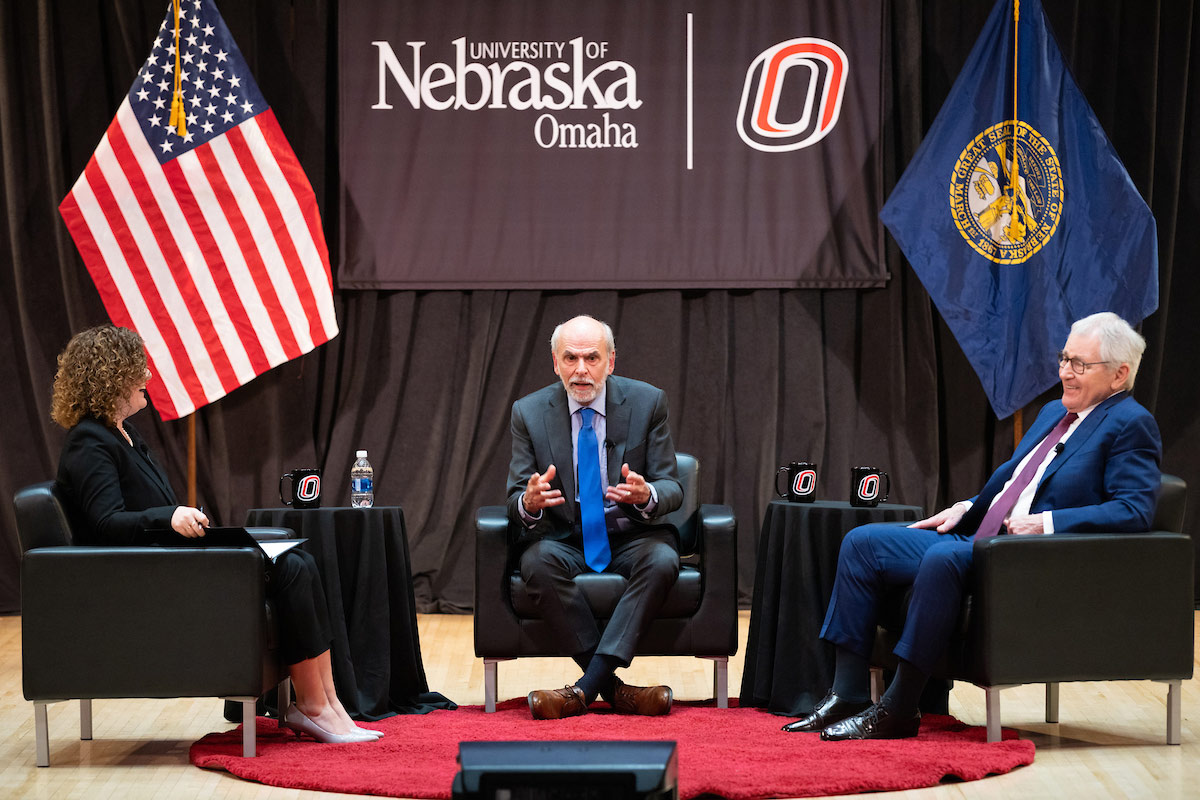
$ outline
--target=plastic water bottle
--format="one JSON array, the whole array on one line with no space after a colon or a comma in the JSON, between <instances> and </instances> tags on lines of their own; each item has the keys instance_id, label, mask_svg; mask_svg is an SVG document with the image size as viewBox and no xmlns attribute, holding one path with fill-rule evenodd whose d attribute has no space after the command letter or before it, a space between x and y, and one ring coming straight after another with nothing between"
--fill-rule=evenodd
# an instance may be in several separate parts
<instances>
[{"instance_id":1,"label":"plastic water bottle","mask_svg":"<svg viewBox=\"0 0 1200 800\"><path fill-rule=\"evenodd\" d=\"M357 508L369 508L373 506L374 495L373 490L373 469L367 458L367 450L357 450L356 459L351 470L351 506Z\"/></svg>"}]
</instances>

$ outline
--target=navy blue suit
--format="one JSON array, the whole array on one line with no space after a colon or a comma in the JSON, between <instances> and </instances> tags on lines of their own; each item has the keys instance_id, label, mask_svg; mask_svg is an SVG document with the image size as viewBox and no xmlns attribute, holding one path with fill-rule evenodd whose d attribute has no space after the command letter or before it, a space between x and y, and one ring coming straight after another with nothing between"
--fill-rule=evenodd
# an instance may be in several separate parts
<instances>
[{"instance_id":1,"label":"navy blue suit","mask_svg":"<svg viewBox=\"0 0 1200 800\"><path fill-rule=\"evenodd\" d=\"M944 650L957 619L971 563L974 534L993 499L1012 476L1019 462L1040 443L1067 411L1060 400L1045 405L1009 460L994 472L956 527L945 534L891 524L868 525L853 529L843 541L832 596L821 634L823 639L869 659L881 596L894 588L912 586L913 591L904 631L894 653L929 675ZM1030 513L1053 511L1054 533L1129 532L1148 530L1153 518L1160 479L1161 442L1153 416L1126 392L1120 392L1101 402L1079 425L1047 467L1036 490Z\"/></svg>"}]
</instances>

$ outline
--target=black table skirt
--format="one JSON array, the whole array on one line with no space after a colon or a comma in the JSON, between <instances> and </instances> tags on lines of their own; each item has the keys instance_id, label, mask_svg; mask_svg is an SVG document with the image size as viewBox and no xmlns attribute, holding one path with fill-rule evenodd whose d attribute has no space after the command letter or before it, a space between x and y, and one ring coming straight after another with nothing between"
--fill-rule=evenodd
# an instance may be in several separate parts
<instances>
[{"instance_id":1,"label":"black table skirt","mask_svg":"<svg viewBox=\"0 0 1200 800\"><path fill-rule=\"evenodd\" d=\"M438 693L429 692L421 655L407 538L401 507L344 508L310 509L251 509L247 515L247 526L287 527L308 541L302 547L314 557L322 574L333 637L330 656L338 696L351 717L361 720L374 720L400 713L425 713L436 708L455 708L453 703Z\"/></svg>"},{"instance_id":2,"label":"black table skirt","mask_svg":"<svg viewBox=\"0 0 1200 800\"><path fill-rule=\"evenodd\" d=\"M810 711L833 683L833 647L818 637L832 590L841 541L847 532L859 525L876 522L909 522L921 518L921 507L882 503L874 508L851 507L847 502L819 501L811 503L770 502L766 510L758 545L756 575L740 698L740 705L762 707L782 715L799 716Z\"/></svg>"}]
</instances>

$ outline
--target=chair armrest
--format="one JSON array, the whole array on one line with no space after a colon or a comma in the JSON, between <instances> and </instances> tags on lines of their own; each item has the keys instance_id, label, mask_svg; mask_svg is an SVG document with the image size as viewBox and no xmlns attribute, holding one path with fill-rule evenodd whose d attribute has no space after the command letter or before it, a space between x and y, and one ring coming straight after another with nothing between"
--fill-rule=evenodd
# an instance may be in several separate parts
<instances>
[{"instance_id":1,"label":"chair armrest","mask_svg":"<svg viewBox=\"0 0 1200 800\"><path fill-rule=\"evenodd\" d=\"M266 638L264 558L255 548L53 547L27 550L22 561L22 645L24 690L27 700L60 697L171 697L237 693L219 690L226 685L245 688L262 678L261 656ZM229 653L226 663L214 669L214 653Z\"/></svg>"},{"instance_id":2,"label":"chair armrest","mask_svg":"<svg viewBox=\"0 0 1200 800\"><path fill-rule=\"evenodd\" d=\"M293 530L288 528L276 527L266 527L256 526L256 527L246 527L247 532L257 541L274 541L291 539L296 538Z\"/></svg>"},{"instance_id":3,"label":"chair armrest","mask_svg":"<svg viewBox=\"0 0 1200 800\"><path fill-rule=\"evenodd\" d=\"M474 638L476 655L480 656L509 651L513 638L519 636L518 622L512 607L507 585L510 571L510 561L507 511L505 506L486 506L478 509L475 517L476 531L474 616Z\"/></svg>"},{"instance_id":4,"label":"chair armrest","mask_svg":"<svg viewBox=\"0 0 1200 800\"><path fill-rule=\"evenodd\" d=\"M703 580L703 590L700 606L692 620L692 626L697 635L694 645L698 655L733 655L737 649L737 525L731 506L702 503L697 513L698 551L700 555Z\"/></svg>"},{"instance_id":5,"label":"chair armrest","mask_svg":"<svg viewBox=\"0 0 1200 800\"><path fill-rule=\"evenodd\" d=\"M1189 678L1193 670L1193 548L1189 536L1164 532L1125 534L1058 534L1046 536L1001 536L974 543L973 602L968 651L973 671L986 664L985 683L993 685L1033 681Z\"/></svg>"}]
</instances>

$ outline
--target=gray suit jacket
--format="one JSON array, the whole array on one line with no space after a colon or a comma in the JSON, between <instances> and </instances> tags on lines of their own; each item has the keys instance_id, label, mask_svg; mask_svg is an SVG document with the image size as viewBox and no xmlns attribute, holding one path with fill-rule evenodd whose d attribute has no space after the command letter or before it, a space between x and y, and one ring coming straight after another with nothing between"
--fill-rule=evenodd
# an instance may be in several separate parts
<instances>
[{"instance_id":1,"label":"gray suit jacket","mask_svg":"<svg viewBox=\"0 0 1200 800\"><path fill-rule=\"evenodd\" d=\"M634 522L634 529L658 529L668 527L654 521L678 508L682 502L682 492L668 420L668 406L665 393L647 383L611 374L607 380L606 409L609 484L619 483L621 465L625 463L654 486L659 499L651 520L646 520L637 509L623 504L618 507ZM517 506L533 472L544 473L552 463L557 467L552 486L561 490L566 503L543 510L542 519L532 528L525 531L523 537L563 539L571 533L578 515L573 460L570 414L566 392L560 381L514 402L511 409L512 455L508 480L508 517L521 529L526 529Z\"/></svg>"}]
</instances>

